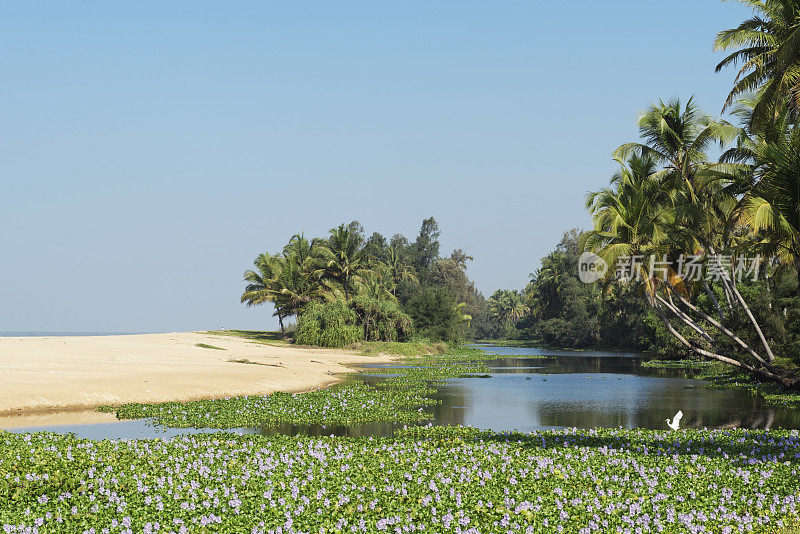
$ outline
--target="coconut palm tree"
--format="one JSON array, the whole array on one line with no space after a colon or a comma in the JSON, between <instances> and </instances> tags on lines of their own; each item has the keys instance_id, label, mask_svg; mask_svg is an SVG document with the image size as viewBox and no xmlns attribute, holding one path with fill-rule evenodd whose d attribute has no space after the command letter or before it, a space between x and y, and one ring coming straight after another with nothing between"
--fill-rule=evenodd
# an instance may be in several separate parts
<instances>
[{"instance_id":1,"label":"coconut palm tree","mask_svg":"<svg viewBox=\"0 0 800 534\"><path fill-rule=\"evenodd\" d=\"M747 180L750 184L740 203L739 211L743 220L756 234L756 249L764 255L776 257L781 263L792 265L800 276L800 127L785 121L770 124L768 137L763 137L754 144L752 152L751 175ZM800 296L800 284L798 284L798 293Z\"/></svg>"},{"instance_id":2,"label":"coconut palm tree","mask_svg":"<svg viewBox=\"0 0 800 534\"><path fill-rule=\"evenodd\" d=\"M373 273L365 275L360 283L356 284L358 296L364 296L377 301L397 301L396 297L389 290L385 284L386 277L382 277L378 271Z\"/></svg>"},{"instance_id":3,"label":"coconut palm tree","mask_svg":"<svg viewBox=\"0 0 800 534\"><path fill-rule=\"evenodd\" d=\"M498 290L488 299L490 315L498 320L504 325L517 321L531 310L526 303L524 294L517 290Z\"/></svg>"},{"instance_id":4,"label":"coconut palm tree","mask_svg":"<svg viewBox=\"0 0 800 534\"><path fill-rule=\"evenodd\" d=\"M673 197L674 228L670 232L672 239L683 241L680 253L704 254L721 275L720 282L731 306L735 304L743 309L762 343L770 361L775 358L761 328L747 303L738 291L730 274L726 272L720 258L721 229L727 226L720 223L719 215L727 212L729 224L735 202L728 201L727 209L722 208L726 195L718 181L723 168L718 164L710 162L706 152L715 142L722 146L740 136L741 130L728 122L714 120L696 107L692 98L682 107L679 100L654 104L641 114L638 124L643 143L628 143L619 147L614 154L618 160L631 154L647 155L664 168L650 175L664 189L670 191ZM706 285L707 292L714 301L713 292Z\"/></svg>"},{"instance_id":5,"label":"coconut palm tree","mask_svg":"<svg viewBox=\"0 0 800 534\"><path fill-rule=\"evenodd\" d=\"M330 236L319 250L319 267L317 271L321 279L329 284L333 282L333 287L339 285L344 293L345 301L349 302L350 296L356 288L356 284L361 282L366 274L372 272L368 267L369 259L364 251L361 235L352 228L342 223L339 227L330 230Z\"/></svg>"},{"instance_id":6,"label":"coconut palm tree","mask_svg":"<svg viewBox=\"0 0 800 534\"><path fill-rule=\"evenodd\" d=\"M244 274L244 280L247 284L240 301L249 307L271 302L275 304L276 310L273 315L278 317L281 331L285 331L283 320L286 316L290 315L294 312L287 308L281 294L279 279L284 271L284 262L282 256L274 256L267 253L262 253L254 261L254 270L247 270Z\"/></svg>"},{"instance_id":7,"label":"coconut palm tree","mask_svg":"<svg viewBox=\"0 0 800 534\"><path fill-rule=\"evenodd\" d=\"M638 123L639 131L643 141L623 144L614 152L613 157L619 161L625 161L633 154L650 157L655 164L662 165L663 169L653 173L653 177L677 190L683 188L694 201L696 194L696 181L700 173L711 165L705 152L715 143L723 144L736 138L739 132L738 128L724 121L718 121L703 113L694 103L691 97L683 107L679 99L653 104L641 113Z\"/></svg>"},{"instance_id":8,"label":"coconut palm tree","mask_svg":"<svg viewBox=\"0 0 800 534\"><path fill-rule=\"evenodd\" d=\"M754 16L744 21L737 27L720 32L714 41L715 50L734 50L716 66L717 72L729 66L739 66L739 71L724 106L723 111L734 104L738 98L749 93L756 93L758 98L750 120L750 126L757 130L771 120L787 103L795 114L800 110L800 4L795 0L738 0L754 10Z\"/></svg>"},{"instance_id":9,"label":"coconut palm tree","mask_svg":"<svg viewBox=\"0 0 800 534\"><path fill-rule=\"evenodd\" d=\"M771 364L771 351L768 362L721 323L692 304L689 284L680 278L671 259L695 244L696 234L683 232L680 225L679 207L675 203L676 199L686 201L689 197L685 194L677 194L664 186L670 179L668 174L658 172L650 173L652 162L632 159L612 181L612 187L587 196L587 207L594 217L594 229L586 234L582 242L585 250L590 250L600 255L613 267L621 257L642 259L638 264L631 263L631 269L636 269L634 283L642 284L649 304L665 325L669 332L683 345L697 354L726 363L787 385L794 385L794 379L783 377ZM747 356L719 354L715 347L715 340L699 321L690 316L691 311L739 345ZM666 312L700 336L699 342L691 339L674 327ZM663 261L667 257L665 271L654 271L648 258ZM695 194L695 203L704 201ZM695 192L702 195L704 188L698 188Z\"/></svg>"},{"instance_id":10,"label":"coconut palm tree","mask_svg":"<svg viewBox=\"0 0 800 534\"><path fill-rule=\"evenodd\" d=\"M388 279L388 285L391 289L392 295L396 296L396 288L403 280L408 281L413 284L418 284L419 281L411 266L404 262L400 250L394 244L388 248L387 252L386 261L379 264L379 268L385 275Z\"/></svg>"},{"instance_id":11,"label":"coconut palm tree","mask_svg":"<svg viewBox=\"0 0 800 534\"><path fill-rule=\"evenodd\" d=\"M250 306L271 302L276 306L276 313L283 332L283 319L292 315L300 316L312 300L335 300L336 295L323 286L319 278L318 265L321 260L321 245L316 241L309 242L301 233L292 237L281 253L273 255L266 253L259 255L254 262L255 269L246 271L243 279L248 283L240 301Z\"/></svg>"},{"instance_id":12,"label":"coconut palm tree","mask_svg":"<svg viewBox=\"0 0 800 534\"><path fill-rule=\"evenodd\" d=\"M581 241L584 249L596 252L609 266L617 266L620 258L631 258L626 276L643 280L648 296L652 300L655 290L654 282L646 268L650 261L663 258L671 249L668 232L675 224L673 191L663 187L664 175L658 172L654 155L646 150L643 155L631 154L626 163L620 162L621 170L612 177L611 186L587 195L586 206L594 219L594 228L583 236Z\"/></svg>"}]
</instances>

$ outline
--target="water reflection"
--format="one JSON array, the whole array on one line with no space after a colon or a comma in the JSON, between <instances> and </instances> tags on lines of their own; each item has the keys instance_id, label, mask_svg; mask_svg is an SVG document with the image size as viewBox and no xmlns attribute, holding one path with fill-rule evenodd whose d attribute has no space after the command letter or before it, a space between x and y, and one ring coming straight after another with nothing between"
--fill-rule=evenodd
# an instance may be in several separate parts
<instances>
[{"instance_id":1,"label":"water reflection","mask_svg":"<svg viewBox=\"0 0 800 534\"><path fill-rule=\"evenodd\" d=\"M487 361L492 376L488 379L468 378L438 382L436 397L441 404L427 408L435 425L469 425L485 429L531 431L544 429L606 427L666 429L665 419L670 418L680 409L684 412L682 428L800 428L800 411L766 406L762 398L749 392L708 389L705 382L691 378L679 370L641 367L647 358L635 355L605 352L575 352L513 347L480 347L498 358ZM167 438L182 434L216 431L184 429L159 429L142 420L88 425L65 425L17 429L13 431L38 431L71 432L88 439L105 439L160 437ZM241 434L335 436L392 436L399 426L389 423L372 423L353 427L285 424L275 427L240 428L229 430ZM397 364L371 365L358 379L373 383L385 378Z\"/></svg>"},{"instance_id":2,"label":"water reflection","mask_svg":"<svg viewBox=\"0 0 800 534\"><path fill-rule=\"evenodd\" d=\"M439 388L438 396L445 406L463 406L458 412L458 423L490 429L527 431L571 427L615 427L665 429L665 419L670 418L680 409L685 413L681 426L688 428L800 428L800 411L766 406L762 398L745 391L707 389L705 382L687 377L685 372L673 369L657 369L641 367L647 357L616 353L550 351L543 349L510 347L480 347L493 354L516 355L487 362L491 370L492 378L488 380L452 379ZM445 424L448 414L437 414L436 424Z\"/></svg>"}]
</instances>

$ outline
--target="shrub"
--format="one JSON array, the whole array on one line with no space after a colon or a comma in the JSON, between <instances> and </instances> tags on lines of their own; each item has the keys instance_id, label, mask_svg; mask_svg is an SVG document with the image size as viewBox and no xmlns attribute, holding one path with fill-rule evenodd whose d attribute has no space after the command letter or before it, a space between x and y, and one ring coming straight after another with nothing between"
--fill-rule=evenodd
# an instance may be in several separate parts
<instances>
[{"instance_id":1,"label":"shrub","mask_svg":"<svg viewBox=\"0 0 800 534\"><path fill-rule=\"evenodd\" d=\"M350 300L350 307L356 314L363 329L364 339L368 341L406 341L412 335L412 322L411 317L402 311L396 302L385 300L380 301L374 298L364 296L360 296Z\"/></svg>"},{"instance_id":2,"label":"shrub","mask_svg":"<svg viewBox=\"0 0 800 534\"><path fill-rule=\"evenodd\" d=\"M358 324L358 318L355 312L344 303L338 301L326 303L314 303L300 316L294 337L297 344L340 348L359 341L363 339L363 330Z\"/></svg>"}]
</instances>

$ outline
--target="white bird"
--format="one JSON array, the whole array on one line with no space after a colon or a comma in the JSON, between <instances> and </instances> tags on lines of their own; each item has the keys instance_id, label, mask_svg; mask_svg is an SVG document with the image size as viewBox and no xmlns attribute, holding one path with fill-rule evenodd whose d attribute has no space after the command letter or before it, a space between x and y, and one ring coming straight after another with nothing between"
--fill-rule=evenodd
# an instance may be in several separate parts
<instances>
[{"instance_id":1,"label":"white bird","mask_svg":"<svg viewBox=\"0 0 800 534\"><path fill-rule=\"evenodd\" d=\"M674 417L671 423L669 419L666 419L666 422L669 427L673 430L677 430L679 429L680 421L683 416L683 412L679 410Z\"/></svg>"}]
</instances>

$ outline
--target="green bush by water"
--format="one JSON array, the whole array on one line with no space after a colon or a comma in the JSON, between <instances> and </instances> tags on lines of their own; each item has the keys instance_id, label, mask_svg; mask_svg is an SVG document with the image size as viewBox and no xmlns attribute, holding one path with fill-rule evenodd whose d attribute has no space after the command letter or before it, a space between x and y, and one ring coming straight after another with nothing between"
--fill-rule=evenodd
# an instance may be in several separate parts
<instances>
[{"instance_id":1,"label":"green bush by water","mask_svg":"<svg viewBox=\"0 0 800 534\"><path fill-rule=\"evenodd\" d=\"M358 318L355 312L344 303L339 301L322 304L314 302L299 319L294 339L297 344L326 347L339 348L358 342L363 339L363 331L358 324Z\"/></svg>"}]
</instances>

